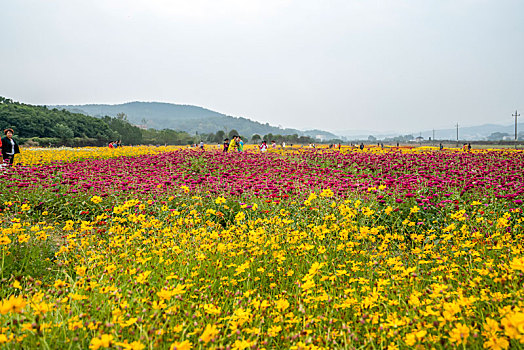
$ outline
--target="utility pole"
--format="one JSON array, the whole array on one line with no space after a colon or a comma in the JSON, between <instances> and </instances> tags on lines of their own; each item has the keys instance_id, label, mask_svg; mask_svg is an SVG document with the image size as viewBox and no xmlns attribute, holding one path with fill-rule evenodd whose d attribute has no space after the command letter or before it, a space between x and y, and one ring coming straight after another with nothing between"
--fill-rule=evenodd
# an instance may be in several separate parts
<instances>
[{"instance_id":1,"label":"utility pole","mask_svg":"<svg viewBox=\"0 0 524 350\"><path fill-rule=\"evenodd\" d=\"M459 144L459 125L457 122L456 127L456 132L457 144L457 148Z\"/></svg>"},{"instance_id":2,"label":"utility pole","mask_svg":"<svg viewBox=\"0 0 524 350\"><path fill-rule=\"evenodd\" d=\"M516 109L515 114L513 114L511 115L515 117L515 148L517 148L517 143L518 139L517 132L517 117L521 116L520 115L520 113L519 115Z\"/></svg>"},{"instance_id":3,"label":"utility pole","mask_svg":"<svg viewBox=\"0 0 524 350\"><path fill-rule=\"evenodd\" d=\"M432 138L434 144L435 141L435 129L433 129L432 132Z\"/></svg>"}]
</instances>

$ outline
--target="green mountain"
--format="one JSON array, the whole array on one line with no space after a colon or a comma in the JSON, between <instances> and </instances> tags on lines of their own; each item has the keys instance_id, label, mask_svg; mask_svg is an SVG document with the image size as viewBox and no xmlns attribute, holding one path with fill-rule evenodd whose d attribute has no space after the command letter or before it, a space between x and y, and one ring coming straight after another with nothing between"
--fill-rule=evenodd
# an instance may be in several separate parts
<instances>
[{"instance_id":1,"label":"green mountain","mask_svg":"<svg viewBox=\"0 0 524 350\"><path fill-rule=\"evenodd\" d=\"M20 103L4 97L0 97L0 125L3 127L10 127L14 129L16 137L27 138L37 137L40 138L60 138L69 139L76 138L93 139L103 143L115 137L118 137L106 122L98 118L94 118L88 115L61 110L54 108L48 108L44 106L37 106Z\"/></svg>"},{"instance_id":2,"label":"green mountain","mask_svg":"<svg viewBox=\"0 0 524 350\"><path fill-rule=\"evenodd\" d=\"M133 124L155 129L169 129L185 131L191 134L215 133L219 130L227 131L236 130L241 134L249 137L255 134L264 135L271 134L308 136L325 139L334 139L338 136L328 132L317 130L303 131L294 129L277 127L257 122L246 118L230 116L197 106L154 102L130 102L116 105L93 104L83 105L61 105L55 107L77 113L82 113L97 117L110 116L115 117L119 113L125 113L129 121Z\"/></svg>"},{"instance_id":3,"label":"green mountain","mask_svg":"<svg viewBox=\"0 0 524 350\"><path fill-rule=\"evenodd\" d=\"M151 144L188 145L196 142L200 139L185 132L166 129L160 131L153 129L143 130L129 123L123 115L115 117L106 116L99 118L87 115L84 111L62 109L31 105L18 102L0 96L0 125L5 128L9 127L14 129L16 137L20 143L36 146L100 146L107 145L109 141L121 140L124 145Z\"/></svg>"}]
</instances>

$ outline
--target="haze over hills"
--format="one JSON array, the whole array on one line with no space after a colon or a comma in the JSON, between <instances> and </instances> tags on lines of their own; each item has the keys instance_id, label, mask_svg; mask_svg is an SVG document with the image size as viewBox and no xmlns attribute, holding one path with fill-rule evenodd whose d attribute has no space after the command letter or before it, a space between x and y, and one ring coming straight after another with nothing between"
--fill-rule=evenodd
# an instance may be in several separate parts
<instances>
[{"instance_id":1,"label":"haze over hills","mask_svg":"<svg viewBox=\"0 0 524 350\"><path fill-rule=\"evenodd\" d=\"M234 129L242 135L250 137L254 134L264 135L271 134L308 136L325 140L333 139L358 140L366 140L371 135L381 140L402 135L422 136L426 140L433 135L433 130L402 132L395 131L385 132L378 132L370 130L335 130L331 132L320 130L300 130L273 126L268 123L264 124L247 118L230 116L204 108L196 106L156 102L131 102L120 104L111 105L105 104L67 105L50 106L96 117L110 116L115 117L119 113L125 113L131 123L144 127L156 129L170 129L183 131L193 134L214 133L220 130L227 132ZM500 133L499 140L507 134L506 138L511 138L514 134L514 125L483 124L483 125L463 127L459 125L459 140L483 140L494 139L492 133ZM456 140L456 128L434 130L434 135L436 140ZM519 123L518 127L520 138L524 137L524 124Z\"/></svg>"},{"instance_id":2,"label":"haze over hills","mask_svg":"<svg viewBox=\"0 0 524 350\"><path fill-rule=\"evenodd\" d=\"M415 137L421 136L426 140L433 137L437 140L456 140L457 132L456 128L451 128L447 129L435 129L434 134L432 130L402 132L404 133L389 131L391 132L378 132L370 130L342 130L335 132L348 140L365 140L371 135L380 140L391 138L401 135L412 135ZM495 140L502 139L506 133L506 138L514 139L514 124L510 125L486 124L483 125L463 127L459 125L459 139L467 141L482 140ZM518 129L519 139L524 138L524 123L518 123ZM500 133L500 135L492 135L495 133Z\"/></svg>"},{"instance_id":3,"label":"haze over hills","mask_svg":"<svg viewBox=\"0 0 524 350\"><path fill-rule=\"evenodd\" d=\"M295 129L277 127L257 122L246 118L230 116L197 106L155 102L130 102L128 103L112 105L102 104L74 105L65 105L51 106L61 109L65 109L72 112L81 113L97 117L110 116L114 117L119 113L125 113L131 123L155 129L171 129L185 131L193 134L214 133L220 130L227 132L234 129L238 131L240 135L251 136L255 134L264 135L271 134L308 136L321 139L335 139L340 137L327 131L315 130L304 131Z\"/></svg>"}]
</instances>

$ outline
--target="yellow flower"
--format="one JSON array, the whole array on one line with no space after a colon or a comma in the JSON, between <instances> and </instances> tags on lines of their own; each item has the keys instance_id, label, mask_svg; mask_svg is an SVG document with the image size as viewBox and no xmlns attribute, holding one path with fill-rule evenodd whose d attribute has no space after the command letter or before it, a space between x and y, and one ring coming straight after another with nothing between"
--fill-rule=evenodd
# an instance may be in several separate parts
<instances>
[{"instance_id":1,"label":"yellow flower","mask_svg":"<svg viewBox=\"0 0 524 350\"><path fill-rule=\"evenodd\" d=\"M334 194L332 190L330 189L324 189L320 194L320 196L326 198L330 198L334 196Z\"/></svg>"},{"instance_id":2,"label":"yellow flower","mask_svg":"<svg viewBox=\"0 0 524 350\"><path fill-rule=\"evenodd\" d=\"M59 288L65 287L67 285L66 282L63 281L59 279L57 279L54 284L53 286L58 289Z\"/></svg>"},{"instance_id":3,"label":"yellow flower","mask_svg":"<svg viewBox=\"0 0 524 350\"><path fill-rule=\"evenodd\" d=\"M511 261L510 266L511 269L515 271L519 271L524 272L524 257L520 257L522 258L515 258Z\"/></svg>"},{"instance_id":4,"label":"yellow flower","mask_svg":"<svg viewBox=\"0 0 524 350\"><path fill-rule=\"evenodd\" d=\"M192 346L192 343L187 340L186 340L182 342L175 342L170 346L170 350L190 350Z\"/></svg>"},{"instance_id":5,"label":"yellow flower","mask_svg":"<svg viewBox=\"0 0 524 350\"><path fill-rule=\"evenodd\" d=\"M226 203L226 199L223 197L219 197L215 199L215 203L218 205L225 203Z\"/></svg>"},{"instance_id":6,"label":"yellow flower","mask_svg":"<svg viewBox=\"0 0 524 350\"><path fill-rule=\"evenodd\" d=\"M509 338L519 340L520 342L524 342L524 312L511 312L504 317L501 321L502 326L504 326L504 332Z\"/></svg>"},{"instance_id":7,"label":"yellow flower","mask_svg":"<svg viewBox=\"0 0 524 350\"><path fill-rule=\"evenodd\" d=\"M104 334L100 337L94 338L91 340L89 348L93 350L96 350L102 347L106 348L110 347L113 340L113 335Z\"/></svg>"},{"instance_id":8,"label":"yellow flower","mask_svg":"<svg viewBox=\"0 0 524 350\"><path fill-rule=\"evenodd\" d=\"M1 236L0 237L0 245L6 245L11 243L11 239L7 236L3 235Z\"/></svg>"},{"instance_id":9,"label":"yellow flower","mask_svg":"<svg viewBox=\"0 0 524 350\"><path fill-rule=\"evenodd\" d=\"M137 276L136 281L138 283L145 283L148 277L151 273L151 271L146 271L142 273L141 273Z\"/></svg>"},{"instance_id":10,"label":"yellow flower","mask_svg":"<svg viewBox=\"0 0 524 350\"><path fill-rule=\"evenodd\" d=\"M97 204L101 202L102 202L102 198L98 196L94 196L90 199L93 203Z\"/></svg>"},{"instance_id":11,"label":"yellow flower","mask_svg":"<svg viewBox=\"0 0 524 350\"><path fill-rule=\"evenodd\" d=\"M492 335L484 344L483 347L492 350L498 350L507 349L509 346L509 342L503 337L497 337L496 335Z\"/></svg>"},{"instance_id":12,"label":"yellow flower","mask_svg":"<svg viewBox=\"0 0 524 350\"><path fill-rule=\"evenodd\" d=\"M84 266L78 266L75 268L77 275L82 276L84 276L86 272L87 268Z\"/></svg>"},{"instance_id":13,"label":"yellow flower","mask_svg":"<svg viewBox=\"0 0 524 350\"><path fill-rule=\"evenodd\" d=\"M120 346L121 347L125 350L141 350L145 349L145 345L137 341L135 341L131 343L123 342L119 342L115 343L116 346Z\"/></svg>"},{"instance_id":14,"label":"yellow flower","mask_svg":"<svg viewBox=\"0 0 524 350\"><path fill-rule=\"evenodd\" d=\"M177 284L177 286L173 289L172 293L173 295L177 295L184 294L186 286L182 284Z\"/></svg>"},{"instance_id":15,"label":"yellow flower","mask_svg":"<svg viewBox=\"0 0 524 350\"><path fill-rule=\"evenodd\" d=\"M405 335L405 341L406 345L411 346L412 346L417 342L416 337L414 333L410 333Z\"/></svg>"},{"instance_id":16,"label":"yellow flower","mask_svg":"<svg viewBox=\"0 0 524 350\"><path fill-rule=\"evenodd\" d=\"M22 296L14 297L16 296L12 295L8 298L10 299L5 299L1 301L0 308L0 314L5 314L9 312L20 313L22 312L22 310L26 305L26 303Z\"/></svg>"},{"instance_id":17,"label":"yellow flower","mask_svg":"<svg viewBox=\"0 0 524 350\"><path fill-rule=\"evenodd\" d=\"M314 283L313 279L308 279L303 285L302 283L301 289L302 287L303 291L306 291L314 287L315 287L315 281Z\"/></svg>"},{"instance_id":18,"label":"yellow flower","mask_svg":"<svg viewBox=\"0 0 524 350\"><path fill-rule=\"evenodd\" d=\"M219 307L217 307L212 304L204 304L203 307L205 312L212 315L219 315L221 311L221 308Z\"/></svg>"},{"instance_id":19,"label":"yellow flower","mask_svg":"<svg viewBox=\"0 0 524 350\"><path fill-rule=\"evenodd\" d=\"M21 210L23 211L27 211L30 210L31 206L30 208L30 205L26 204L24 204L21 206Z\"/></svg>"},{"instance_id":20,"label":"yellow flower","mask_svg":"<svg viewBox=\"0 0 524 350\"><path fill-rule=\"evenodd\" d=\"M30 237L29 235L25 234L21 234L19 235L18 236L18 242L20 243L24 243L29 241Z\"/></svg>"},{"instance_id":21,"label":"yellow flower","mask_svg":"<svg viewBox=\"0 0 524 350\"><path fill-rule=\"evenodd\" d=\"M276 301L276 303L277 309L281 312L285 311L289 306L290 305L288 301L284 298L282 298Z\"/></svg>"},{"instance_id":22,"label":"yellow flower","mask_svg":"<svg viewBox=\"0 0 524 350\"><path fill-rule=\"evenodd\" d=\"M281 326L273 326L268 329L268 334L270 337L274 337L278 335L282 329Z\"/></svg>"},{"instance_id":23,"label":"yellow flower","mask_svg":"<svg viewBox=\"0 0 524 350\"><path fill-rule=\"evenodd\" d=\"M413 214L417 213L421 210L420 209L419 207L415 205L416 206L414 206L410 209L410 213Z\"/></svg>"},{"instance_id":24,"label":"yellow flower","mask_svg":"<svg viewBox=\"0 0 524 350\"><path fill-rule=\"evenodd\" d=\"M455 328L452 329L449 333L449 340L453 343L457 343L457 345L464 344L468 343L467 342L467 338L469 337L470 331L469 327L461 323L458 323Z\"/></svg>"},{"instance_id":25,"label":"yellow flower","mask_svg":"<svg viewBox=\"0 0 524 350\"><path fill-rule=\"evenodd\" d=\"M207 343L217 336L219 332L216 325L212 325L208 324L202 334L200 338L200 339L206 343Z\"/></svg>"}]
</instances>

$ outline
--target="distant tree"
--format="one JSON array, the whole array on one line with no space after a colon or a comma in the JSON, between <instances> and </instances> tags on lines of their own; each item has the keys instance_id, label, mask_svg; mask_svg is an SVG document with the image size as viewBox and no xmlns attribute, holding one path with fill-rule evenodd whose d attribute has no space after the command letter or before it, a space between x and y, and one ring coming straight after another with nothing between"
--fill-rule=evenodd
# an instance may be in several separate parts
<instances>
[{"instance_id":1,"label":"distant tree","mask_svg":"<svg viewBox=\"0 0 524 350\"><path fill-rule=\"evenodd\" d=\"M216 137L214 141L217 142L223 142L221 141L225 139L225 132L221 130L217 131L215 135Z\"/></svg>"},{"instance_id":2,"label":"distant tree","mask_svg":"<svg viewBox=\"0 0 524 350\"><path fill-rule=\"evenodd\" d=\"M374 135L369 135L368 137L368 141L373 142L375 142L377 140L376 137L372 136Z\"/></svg>"},{"instance_id":3,"label":"distant tree","mask_svg":"<svg viewBox=\"0 0 524 350\"><path fill-rule=\"evenodd\" d=\"M117 135L112 136L121 139L122 143L127 145L140 144L142 143L142 134L139 128L135 126L130 124L127 120L124 115L116 118L113 118L106 116L102 119L113 131L117 133ZM123 114L122 112L118 114Z\"/></svg>"},{"instance_id":4,"label":"distant tree","mask_svg":"<svg viewBox=\"0 0 524 350\"><path fill-rule=\"evenodd\" d=\"M267 141L267 142L271 142L274 138L273 134L271 133L269 133L265 135L263 139Z\"/></svg>"},{"instance_id":5,"label":"distant tree","mask_svg":"<svg viewBox=\"0 0 524 350\"><path fill-rule=\"evenodd\" d=\"M63 140L64 141L71 139L75 136L74 135L73 129L72 131L70 127L61 123L59 123L54 126L55 137L57 137Z\"/></svg>"},{"instance_id":6,"label":"distant tree","mask_svg":"<svg viewBox=\"0 0 524 350\"><path fill-rule=\"evenodd\" d=\"M230 139L235 135L239 135L238 131L234 129L232 129L229 133L228 135Z\"/></svg>"},{"instance_id":7,"label":"distant tree","mask_svg":"<svg viewBox=\"0 0 524 350\"><path fill-rule=\"evenodd\" d=\"M35 106L14 102L3 97L0 106L0 125L12 127L15 131L18 137L25 138L50 138L54 137L62 139L81 139L87 142L91 145L96 144L102 145L110 138L113 132L103 120L78 113L73 113L66 110L59 110L55 108L51 110L42 106Z\"/></svg>"},{"instance_id":8,"label":"distant tree","mask_svg":"<svg viewBox=\"0 0 524 350\"><path fill-rule=\"evenodd\" d=\"M122 120L127 121L128 119L127 120L127 115L125 113L121 112L120 113L116 113L118 114L116 115L118 120Z\"/></svg>"},{"instance_id":9,"label":"distant tree","mask_svg":"<svg viewBox=\"0 0 524 350\"><path fill-rule=\"evenodd\" d=\"M504 137L509 135L508 133L498 132L494 132L488 136L488 140L492 141L496 141L503 140Z\"/></svg>"},{"instance_id":10,"label":"distant tree","mask_svg":"<svg viewBox=\"0 0 524 350\"><path fill-rule=\"evenodd\" d=\"M255 135L252 135L251 140L253 143L257 143L260 142L261 138L261 136L257 134L253 134Z\"/></svg>"}]
</instances>

